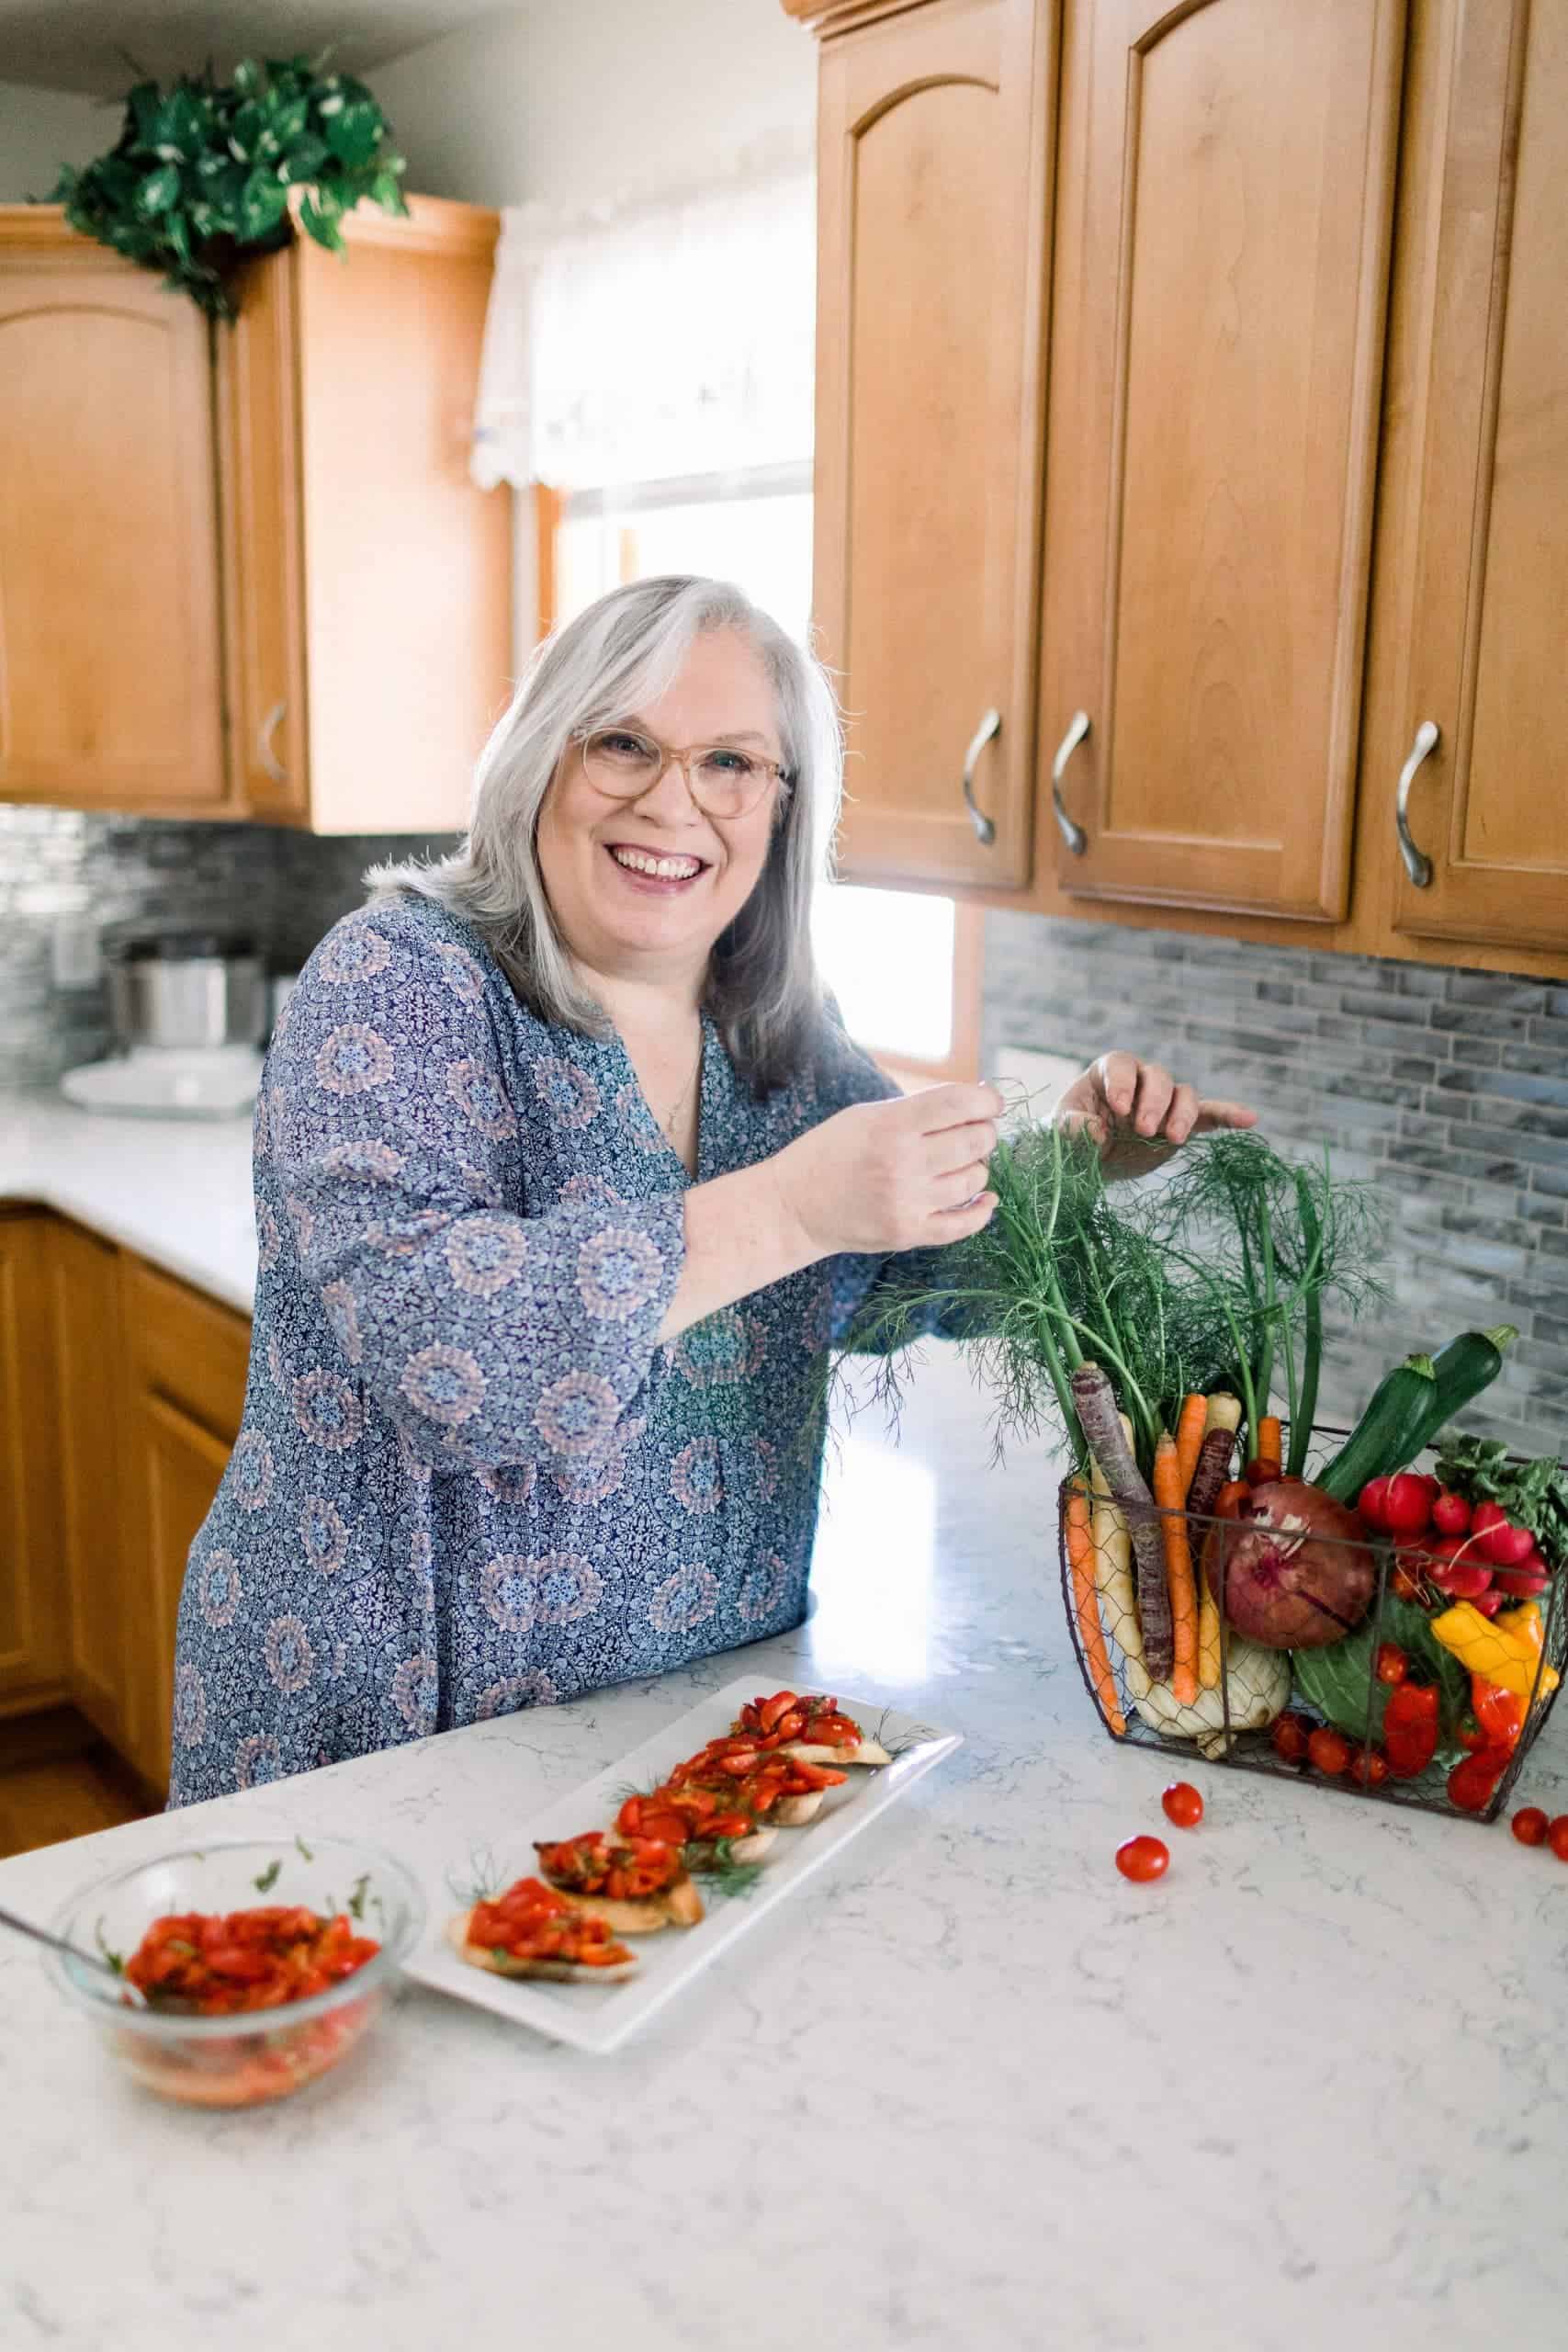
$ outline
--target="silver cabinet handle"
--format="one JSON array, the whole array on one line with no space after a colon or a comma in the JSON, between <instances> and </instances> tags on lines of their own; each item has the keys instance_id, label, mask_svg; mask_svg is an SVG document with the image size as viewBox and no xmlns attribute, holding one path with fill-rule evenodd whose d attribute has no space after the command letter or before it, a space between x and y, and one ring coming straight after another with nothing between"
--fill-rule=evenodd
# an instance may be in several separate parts
<instances>
[{"instance_id":1,"label":"silver cabinet handle","mask_svg":"<svg viewBox=\"0 0 1568 2352\"><path fill-rule=\"evenodd\" d=\"M271 708L264 718L258 730L257 757L266 775L276 783L286 784L288 780L287 770L278 758L274 748L274 738L286 715L287 703L281 699Z\"/></svg>"},{"instance_id":2,"label":"silver cabinet handle","mask_svg":"<svg viewBox=\"0 0 1568 2352\"><path fill-rule=\"evenodd\" d=\"M993 707L985 713L970 742L964 757L962 786L964 798L977 839L983 845L989 845L995 841L996 830L993 820L977 806L973 790L975 770L981 753L988 742L999 735L1002 724L1000 712Z\"/></svg>"},{"instance_id":3,"label":"silver cabinet handle","mask_svg":"<svg viewBox=\"0 0 1568 2352\"><path fill-rule=\"evenodd\" d=\"M1081 709L1075 713L1054 759L1052 769L1052 793L1055 816L1063 839L1069 852L1077 857L1084 854L1088 846L1088 834L1068 814L1064 802L1061 787L1066 768L1076 750L1091 731L1089 714Z\"/></svg>"},{"instance_id":4,"label":"silver cabinet handle","mask_svg":"<svg viewBox=\"0 0 1568 2352\"><path fill-rule=\"evenodd\" d=\"M1436 723L1428 719L1420 722L1409 754L1400 775L1396 797L1396 829L1401 856L1411 883L1419 889L1431 886L1434 874L1432 861L1416 846L1408 825L1408 799L1417 770L1440 741L1440 730Z\"/></svg>"}]
</instances>

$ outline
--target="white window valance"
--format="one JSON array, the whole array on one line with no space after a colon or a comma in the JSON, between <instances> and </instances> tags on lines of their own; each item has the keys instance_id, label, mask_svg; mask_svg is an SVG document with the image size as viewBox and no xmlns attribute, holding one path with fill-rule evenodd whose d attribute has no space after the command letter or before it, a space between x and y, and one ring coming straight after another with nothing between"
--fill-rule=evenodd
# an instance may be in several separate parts
<instances>
[{"instance_id":1,"label":"white window valance","mask_svg":"<svg viewBox=\"0 0 1568 2352\"><path fill-rule=\"evenodd\" d=\"M809 160L795 146L745 161L699 189L571 210L532 204L505 211L487 324L473 453L473 477L484 486L542 481L569 491L787 463L811 456L814 352L815 188Z\"/></svg>"}]
</instances>

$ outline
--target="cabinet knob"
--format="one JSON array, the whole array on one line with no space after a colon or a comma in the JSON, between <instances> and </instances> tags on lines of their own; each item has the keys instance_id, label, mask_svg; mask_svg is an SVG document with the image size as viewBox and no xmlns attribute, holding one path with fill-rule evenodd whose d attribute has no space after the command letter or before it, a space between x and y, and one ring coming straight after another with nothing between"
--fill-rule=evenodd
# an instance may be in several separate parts
<instances>
[{"instance_id":1,"label":"cabinet knob","mask_svg":"<svg viewBox=\"0 0 1568 2352\"><path fill-rule=\"evenodd\" d=\"M985 846L993 843L996 834L995 823L977 805L973 789L975 771L981 753L987 743L999 735L1002 724L1000 712L993 707L984 714L965 752L962 783L963 795L977 840Z\"/></svg>"},{"instance_id":2,"label":"cabinet knob","mask_svg":"<svg viewBox=\"0 0 1568 2352\"><path fill-rule=\"evenodd\" d=\"M262 721L258 731L257 751L258 762L266 774L276 784L286 784L288 780L287 769L279 759L274 747L275 736L286 715L287 702L280 699L267 713Z\"/></svg>"},{"instance_id":3,"label":"cabinet knob","mask_svg":"<svg viewBox=\"0 0 1568 2352\"><path fill-rule=\"evenodd\" d=\"M1400 852L1407 876L1414 887L1424 889L1431 886L1434 871L1431 860L1418 848L1411 833L1408 821L1409 795L1418 768L1440 742L1440 730L1436 723L1428 719L1419 724L1409 755L1401 772L1397 788L1395 820Z\"/></svg>"},{"instance_id":4,"label":"cabinet knob","mask_svg":"<svg viewBox=\"0 0 1568 2352\"><path fill-rule=\"evenodd\" d=\"M1052 794L1054 813L1064 842L1074 856L1083 856L1088 847L1088 833L1068 815L1062 795L1062 784L1068 764L1075 752L1090 732L1090 720L1088 713L1081 709L1074 714L1054 759L1052 768Z\"/></svg>"}]
</instances>

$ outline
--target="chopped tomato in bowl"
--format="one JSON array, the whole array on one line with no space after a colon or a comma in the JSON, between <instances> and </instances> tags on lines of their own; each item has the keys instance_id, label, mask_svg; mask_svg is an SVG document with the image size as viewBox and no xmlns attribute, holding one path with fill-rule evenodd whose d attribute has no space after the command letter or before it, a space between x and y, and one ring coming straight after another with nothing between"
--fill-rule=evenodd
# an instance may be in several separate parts
<instances>
[{"instance_id":1,"label":"chopped tomato in bowl","mask_svg":"<svg viewBox=\"0 0 1568 2352\"><path fill-rule=\"evenodd\" d=\"M300 1838L216 1842L136 1865L82 1890L59 1913L54 1931L88 1951L96 1950L148 2005L117 1995L110 1981L58 1953L49 1962L62 1988L100 2028L112 2055L141 2086L176 2102L205 2107L247 2107L289 2095L338 2065L378 2015L423 1922L423 1899L403 1866L379 1849L350 1839Z\"/></svg>"}]
</instances>

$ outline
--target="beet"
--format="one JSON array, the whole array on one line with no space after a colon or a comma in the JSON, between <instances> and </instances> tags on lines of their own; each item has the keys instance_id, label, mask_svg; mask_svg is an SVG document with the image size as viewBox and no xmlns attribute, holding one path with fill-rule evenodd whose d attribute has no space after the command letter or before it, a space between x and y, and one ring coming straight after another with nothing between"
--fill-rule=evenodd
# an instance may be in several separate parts
<instances>
[{"instance_id":1,"label":"beet","mask_svg":"<svg viewBox=\"0 0 1568 2352\"><path fill-rule=\"evenodd\" d=\"M1376 1585L1376 1562L1357 1513L1308 1482L1283 1477L1258 1487L1236 1507L1234 1521L1219 1528L1214 1578L1216 1599L1228 1623L1239 1633L1263 1646L1280 1650L1325 1646L1344 1638L1365 1616Z\"/></svg>"}]
</instances>

